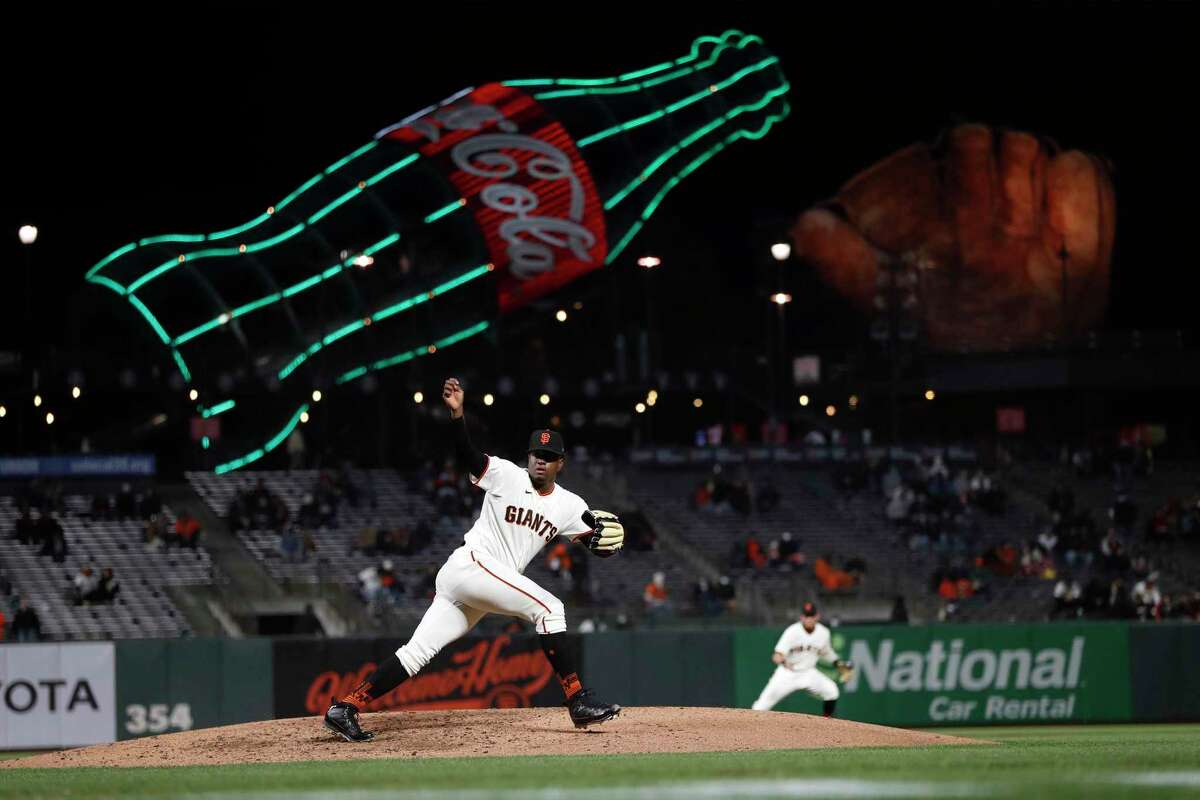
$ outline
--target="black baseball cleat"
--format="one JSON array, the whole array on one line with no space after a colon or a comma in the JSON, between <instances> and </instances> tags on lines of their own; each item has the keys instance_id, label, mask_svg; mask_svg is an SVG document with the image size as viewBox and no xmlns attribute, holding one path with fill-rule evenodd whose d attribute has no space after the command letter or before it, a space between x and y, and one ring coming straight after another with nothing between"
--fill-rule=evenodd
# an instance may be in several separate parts
<instances>
[{"instance_id":1,"label":"black baseball cleat","mask_svg":"<svg viewBox=\"0 0 1200 800\"><path fill-rule=\"evenodd\" d=\"M591 690L582 690L566 703L569 711L570 717L576 728L583 729L591 725L602 723L615 717L621 712L621 706L613 704L607 704L598 700Z\"/></svg>"},{"instance_id":2,"label":"black baseball cleat","mask_svg":"<svg viewBox=\"0 0 1200 800\"><path fill-rule=\"evenodd\" d=\"M363 731L359 724L358 715L358 710L352 703L338 702L331 705L324 717L324 728L350 742L361 742L368 741L374 738L374 734Z\"/></svg>"}]
</instances>

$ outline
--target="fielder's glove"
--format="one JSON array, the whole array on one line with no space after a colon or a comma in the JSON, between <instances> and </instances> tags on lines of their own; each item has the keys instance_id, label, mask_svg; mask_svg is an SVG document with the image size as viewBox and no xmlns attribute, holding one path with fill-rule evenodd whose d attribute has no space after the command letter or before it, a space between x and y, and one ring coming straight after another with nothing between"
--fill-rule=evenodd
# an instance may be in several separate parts
<instances>
[{"instance_id":1,"label":"fielder's glove","mask_svg":"<svg viewBox=\"0 0 1200 800\"><path fill-rule=\"evenodd\" d=\"M614 555L622 548L624 539L624 529L617 516L609 512L598 510L588 510L581 515L585 524L592 528L592 532L583 534L579 539L594 555L601 557L608 557Z\"/></svg>"},{"instance_id":2,"label":"fielder's glove","mask_svg":"<svg viewBox=\"0 0 1200 800\"><path fill-rule=\"evenodd\" d=\"M851 661L839 660L834 665L838 673L838 681L844 684L850 680L854 673L854 666Z\"/></svg>"}]
</instances>

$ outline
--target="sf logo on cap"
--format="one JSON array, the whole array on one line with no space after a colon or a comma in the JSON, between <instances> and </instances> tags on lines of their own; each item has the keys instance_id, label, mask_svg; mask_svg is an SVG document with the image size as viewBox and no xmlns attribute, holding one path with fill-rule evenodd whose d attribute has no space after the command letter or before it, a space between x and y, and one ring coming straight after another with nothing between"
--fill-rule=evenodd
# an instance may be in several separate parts
<instances>
[{"instance_id":1,"label":"sf logo on cap","mask_svg":"<svg viewBox=\"0 0 1200 800\"><path fill-rule=\"evenodd\" d=\"M549 432L543 431L540 435L540 443L543 445L547 445L550 440L550 436Z\"/></svg>"}]
</instances>

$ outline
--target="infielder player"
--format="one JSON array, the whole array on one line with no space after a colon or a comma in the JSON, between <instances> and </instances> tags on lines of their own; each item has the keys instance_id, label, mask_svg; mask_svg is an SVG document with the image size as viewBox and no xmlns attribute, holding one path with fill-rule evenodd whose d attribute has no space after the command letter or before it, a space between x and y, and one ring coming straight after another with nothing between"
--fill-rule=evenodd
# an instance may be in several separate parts
<instances>
[{"instance_id":1,"label":"infielder player","mask_svg":"<svg viewBox=\"0 0 1200 800\"><path fill-rule=\"evenodd\" d=\"M436 577L436 596L410 639L348 695L330 706L324 718L324 727L350 742L369 741L374 735L360 729L358 711L419 672L443 647L467 633L488 612L523 618L534 624L547 658L557 674L566 698L570 718L578 729L608 720L619 714L621 706L603 703L583 686L566 639L564 603L523 575L523 570L546 544L561 535L583 543L598 557L612 556L623 547L624 530L615 514L590 510L582 499L555 482L564 465L565 450L561 433L538 429L531 434L525 467L478 451L470 442L463 410L464 392L458 380L450 377L443 386L443 400L450 411L459 463L468 467L473 483L485 493L480 515L464 538L464 544L450 555Z\"/></svg>"},{"instance_id":2,"label":"infielder player","mask_svg":"<svg viewBox=\"0 0 1200 800\"><path fill-rule=\"evenodd\" d=\"M831 646L829 628L819 623L820 615L814 603L806 602L802 608L800 621L789 626L781 636L774 649L771 660L778 666L752 707L753 710L769 710L787 696L797 691L804 691L824 701L823 716L832 717L840 693L837 684L816 668L819 659L835 665L839 674L839 681L844 683L854 673L851 662L841 660Z\"/></svg>"}]
</instances>

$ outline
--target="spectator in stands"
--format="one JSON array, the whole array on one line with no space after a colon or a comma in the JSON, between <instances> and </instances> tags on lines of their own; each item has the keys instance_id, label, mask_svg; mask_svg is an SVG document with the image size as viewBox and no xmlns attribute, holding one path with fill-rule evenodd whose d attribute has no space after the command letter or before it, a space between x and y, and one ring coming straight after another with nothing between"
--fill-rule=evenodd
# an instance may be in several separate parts
<instances>
[{"instance_id":1,"label":"spectator in stands","mask_svg":"<svg viewBox=\"0 0 1200 800\"><path fill-rule=\"evenodd\" d=\"M360 571L358 575L359 583L359 589L362 599L370 606L375 607L377 599L382 589L382 583L380 577L380 571L379 567L373 565L367 567Z\"/></svg>"},{"instance_id":2,"label":"spectator in stands","mask_svg":"<svg viewBox=\"0 0 1200 800\"><path fill-rule=\"evenodd\" d=\"M73 605L83 605L95 599L95 593L100 584L100 579L91 566L87 565L81 567L73 580Z\"/></svg>"},{"instance_id":3,"label":"spectator in stands","mask_svg":"<svg viewBox=\"0 0 1200 800\"><path fill-rule=\"evenodd\" d=\"M5 570L0 568L0 608L3 608L12 594L12 583L8 578Z\"/></svg>"},{"instance_id":4,"label":"spectator in stands","mask_svg":"<svg viewBox=\"0 0 1200 800\"><path fill-rule=\"evenodd\" d=\"M1109 510L1109 516L1117 530L1123 536L1129 536L1133 531L1138 512L1138 507L1131 499L1128 494L1122 492L1118 495L1116 500Z\"/></svg>"},{"instance_id":5,"label":"spectator in stands","mask_svg":"<svg viewBox=\"0 0 1200 800\"><path fill-rule=\"evenodd\" d=\"M761 489L758 491L756 501L757 508L760 513L769 513L775 510L779 505L781 501L781 494L769 477L764 483Z\"/></svg>"},{"instance_id":6,"label":"spectator in stands","mask_svg":"<svg viewBox=\"0 0 1200 800\"><path fill-rule=\"evenodd\" d=\"M122 520L130 519L136 517L137 505L136 498L130 483L124 482L121 486L120 490L116 498L115 508L117 517Z\"/></svg>"},{"instance_id":7,"label":"spectator in stands","mask_svg":"<svg viewBox=\"0 0 1200 800\"><path fill-rule=\"evenodd\" d=\"M138 505L138 516L142 519L149 519L152 515L161 514L163 505L161 497L154 486L150 484L141 495Z\"/></svg>"},{"instance_id":8,"label":"spectator in stands","mask_svg":"<svg viewBox=\"0 0 1200 800\"><path fill-rule=\"evenodd\" d=\"M722 605L725 611L732 613L736 610L736 588L732 581L728 575L722 575L712 589L717 599Z\"/></svg>"},{"instance_id":9,"label":"spectator in stands","mask_svg":"<svg viewBox=\"0 0 1200 800\"><path fill-rule=\"evenodd\" d=\"M378 571L382 595L393 604L399 601L404 596L404 587L394 572L394 563L390 560L384 560Z\"/></svg>"},{"instance_id":10,"label":"spectator in stands","mask_svg":"<svg viewBox=\"0 0 1200 800\"><path fill-rule=\"evenodd\" d=\"M340 496L346 499L351 507L357 508L361 493L357 485L350 461L343 461L334 480L334 486Z\"/></svg>"},{"instance_id":11,"label":"spectator in stands","mask_svg":"<svg viewBox=\"0 0 1200 800\"><path fill-rule=\"evenodd\" d=\"M712 503L712 492L713 486L712 481L706 481L701 483L695 488L692 498L692 507L698 511L709 511Z\"/></svg>"},{"instance_id":12,"label":"spectator in stands","mask_svg":"<svg viewBox=\"0 0 1200 800\"><path fill-rule=\"evenodd\" d=\"M288 437L286 447L289 459L289 470L300 470L305 468L306 460L306 445L304 437L299 426L297 426Z\"/></svg>"},{"instance_id":13,"label":"spectator in stands","mask_svg":"<svg viewBox=\"0 0 1200 800\"><path fill-rule=\"evenodd\" d=\"M4 607L0 605L0 642L3 642L7 637L7 619Z\"/></svg>"},{"instance_id":14,"label":"spectator in stands","mask_svg":"<svg viewBox=\"0 0 1200 800\"><path fill-rule=\"evenodd\" d=\"M780 567L785 570L801 569L806 563L806 555L799 548L799 543L790 532L785 531L781 534L779 546Z\"/></svg>"},{"instance_id":15,"label":"spectator in stands","mask_svg":"<svg viewBox=\"0 0 1200 800\"><path fill-rule=\"evenodd\" d=\"M31 515L29 507L26 506L21 509L21 514L15 522L12 537L22 544L27 545L35 541L36 524Z\"/></svg>"},{"instance_id":16,"label":"spectator in stands","mask_svg":"<svg viewBox=\"0 0 1200 800\"><path fill-rule=\"evenodd\" d=\"M718 617L723 612L723 607L707 578L701 578L693 587L693 604L703 617Z\"/></svg>"},{"instance_id":17,"label":"spectator in stands","mask_svg":"<svg viewBox=\"0 0 1200 800\"><path fill-rule=\"evenodd\" d=\"M1129 563L1125 553L1124 544L1118 536L1115 528L1110 528L1108 533L1100 544L1100 552L1106 568L1111 572L1117 572L1125 570Z\"/></svg>"},{"instance_id":18,"label":"spectator in stands","mask_svg":"<svg viewBox=\"0 0 1200 800\"><path fill-rule=\"evenodd\" d=\"M1083 608L1083 591L1078 581L1065 575L1058 580L1053 590L1054 604L1051 616L1081 616Z\"/></svg>"},{"instance_id":19,"label":"spectator in stands","mask_svg":"<svg viewBox=\"0 0 1200 800\"><path fill-rule=\"evenodd\" d=\"M120 591L120 585L119 581L115 576L112 568L104 568L101 573L99 585L96 595L97 602L104 603L112 603L118 595Z\"/></svg>"},{"instance_id":20,"label":"spectator in stands","mask_svg":"<svg viewBox=\"0 0 1200 800\"><path fill-rule=\"evenodd\" d=\"M1053 527L1046 527L1037 538L1037 545L1047 554L1052 556L1056 552L1059 540L1059 536Z\"/></svg>"},{"instance_id":21,"label":"spectator in stands","mask_svg":"<svg viewBox=\"0 0 1200 800\"><path fill-rule=\"evenodd\" d=\"M201 527L197 518L185 511L176 518L174 544L196 550L201 533Z\"/></svg>"},{"instance_id":22,"label":"spectator in stands","mask_svg":"<svg viewBox=\"0 0 1200 800\"><path fill-rule=\"evenodd\" d=\"M751 535L745 542L745 564L755 570L761 570L765 568L768 562L766 553L763 550L760 542L755 536Z\"/></svg>"},{"instance_id":23,"label":"spectator in stands","mask_svg":"<svg viewBox=\"0 0 1200 800\"><path fill-rule=\"evenodd\" d=\"M112 516L113 507L108 494L101 492L93 496L90 513L93 519L108 519Z\"/></svg>"},{"instance_id":24,"label":"spectator in stands","mask_svg":"<svg viewBox=\"0 0 1200 800\"><path fill-rule=\"evenodd\" d=\"M850 590L858 584L858 578L846 571L835 567L832 555L827 554L814 560L813 570L814 575L824 588L828 591Z\"/></svg>"},{"instance_id":25,"label":"spectator in stands","mask_svg":"<svg viewBox=\"0 0 1200 800\"><path fill-rule=\"evenodd\" d=\"M360 529L357 535L353 551L361 553L365 555L372 556L376 554L379 545L380 531L379 521L374 519Z\"/></svg>"},{"instance_id":26,"label":"spectator in stands","mask_svg":"<svg viewBox=\"0 0 1200 800\"><path fill-rule=\"evenodd\" d=\"M1131 600L1139 618L1144 620L1151 619L1157 621L1163 619L1163 598L1157 584L1158 573L1151 573L1144 580L1136 582L1131 593Z\"/></svg>"},{"instance_id":27,"label":"spectator in stands","mask_svg":"<svg viewBox=\"0 0 1200 800\"><path fill-rule=\"evenodd\" d=\"M318 510L320 520L319 524L328 527L335 526L338 510L342 495L334 476L327 470L321 470L318 475L318 479L313 491Z\"/></svg>"},{"instance_id":28,"label":"spectator in stands","mask_svg":"<svg viewBox=\"0 0 1200 800\"><path fill-rule=\"evenodd\" d=\"M48 556L56 563L63 563L69 552L63 529L57 518L58 511L43 515L38 524L39 539L43 542L38 555Z\"/></svg>"},{"instance_id":29,"label":"spectator in stands","mask_svg":"<svg viewBox=\"0 0 1200 800\"><path fill-rule=\"evenodd\" d=\"M308 493L303 496L301 505L298 511L297 518L297 522L300 526L307 527L314 527L320 524L320 510L313 493Z\"/></svg>"},{"instance_id":30,"label":"spectator in stands","mask_svg":"<svg viewBox=\"0 0 1200 800\"><path fill-rule=\"evenodd\" d=\"M14 615L11 627L13 639L18 642L35 642L41 639L40 619L35 609L30 606L26 597L22 597L18 609Z\"/></svg>"},{"instance_id":31,"label":"spectator in stands","mask_svg":"<svg viewBox=\"0 0 1200 800\"><path fill-rule=\"evenodd\" d=\"M146 522L143 527L144 537L144 543L146 551L154 551L162 549L166 532L166 526L164 518L158 514L153 514Z\"/></svg>"},{"instance_id":32,"label":"spectator in stands","mask_svg":"<svg viewBox=\"0 0 1200 800\"><path fill-rule=\"evenodd\" d=\"M302 540L301 557L305 562L311 556L315 555L319 549L316 539L311 530L305 529L302 533Z\"/></svg>"},{"instance_id":33,"label":"spectator in stands","mask_svg":"<svg viewBox=\"0 0 1200 800\"><path fill-rule=\"evenodd\" d=\"M659 570L653 573L651 581L645 585L643 593L644 609L649 616L664 616L669 614L671 610L671 603L669 599L669 592L666 586L664 573Z\"/></svg>"},{"instance_id":34,"label":"spectator in stands","mask_svg":"<svg viewBox=\"0 0 1200 800\"><path fill-rule=\"evenodd\" d=\"M570 580L573 564L573 560L565 541L559 540L547 553L545 560L545 566L552 573L564 580Z\"/></svg>"},{"instance_id":35,"label":"spectator in stands","mask_svg":"<svg viewBox=\"0 0 1200 800\"><path fill-rule=\"evenodd\" d=\"M301 560L302 554L302 540L295 527L290 525L285 527L280 536L279 545L280 555L284 561L291 563Z\"/></svg>"}]
</instances>

